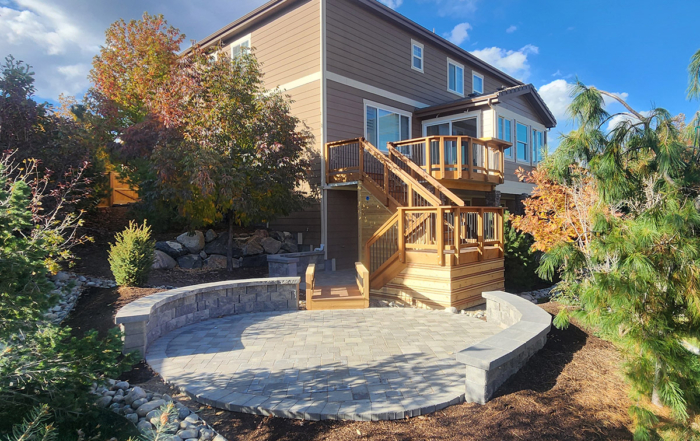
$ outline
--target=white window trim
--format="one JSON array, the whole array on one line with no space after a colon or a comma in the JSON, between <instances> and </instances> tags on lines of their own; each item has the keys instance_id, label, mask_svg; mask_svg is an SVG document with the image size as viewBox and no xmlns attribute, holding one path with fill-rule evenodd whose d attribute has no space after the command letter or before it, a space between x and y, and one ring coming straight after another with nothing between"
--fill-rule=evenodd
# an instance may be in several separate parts
<instances>
[{"instance_id":1,"label":"white window trim","mask_svg":"<svg viewBox=\"0 0 700 441\"><path fill-rule=\"evenodd\" d=\"M251 39L251 34L248 34L244 36L233 42L229 44L229 50L231 58L233 58L233 48L247 41L248 43L248 49L252 48Z\"/></svg>"},{"instance_id":2,"label":"white window trim","mask_svg":"<svg viewBox=\"0 0 700 441\"><path fill-rule=\"evenodd\" d=\"M425 61L425 52L424 45L412 39L411 42L410 64L412 69L421 73L424 73ZM418 46L421 50L421 58L420 56L421 64L421 69L416 68L414 65L413 60L415 56L414 53L414 47Z\"/></svg>"},{"instance_id":3,"label":"white window trim","mask_svg":"<svg viewBox=\"0 0 700 441\"><path fill-rule=\"evenodd\" d=\"M461 97L464 97L464 74L465 70L464 69L464 65L454 60L447 58L447 70L446 74L447 86L447 91ZM450 89L449 84L449 68L450 64L454 65L462 69L462 83L463 89L462 93Z\"/></svg>"},{"instance_id":4,"label":"white window trim","mask_svg":"<svg viewBox=\"0 0 700 441\"><path fill-rule=\"evenodd\" d=\"M514 158L516 163L532 165L532 151L533 147L532 138L532 132L533 128L526 121L520 120L516 118L514 122L515 124L515 131L514 145L515 149L514 154ZM525 161L518 159L517 148L518 143L517 134L517 128L518 124L522 125L526 127L527 139L528 159L529 160Z\"/></svg>"},{"instance_id":5,"label":"white window trim","mask_svg":"<svg viewBox=\"0 0 700 441\"><path fill-rule=\"evenodd\" d=\"M480 78L482 83L482 91L478 92L478 93L483 94L484 94L484 90L483 90L485 85L484 76L474 71L472 71L472 93L477 93L477 92L478 91L474 90L474 78L475 76Z\"/></svg>"},{"instance_id":6,"label":"white window trim","mask_svg":"<svg viewBox=\"0 0 700 441\"><path fill-rule=\"evenodd\" d=\"M460 114L452 115L444 117L432 119L422 121L422 132L423 136L427 136L427 126L432 125L446 123L446 122L450 123L450 134L452 126L451 123L455 121L463 120L465 119L476 118L477 130L477 138L481 138L482 136L481 130L482 132L481 117L482 119L481 111L473 111L469 112L465 112Z\"/></svg>"},{"instance_id":7,"label":"white window trim","mask_svg":"<svg viewBox=\"0 0 700 441\"><path fill-rule=\"evenodd\" d=\"M368 106L387 111L399 114L399 115L408 117L409 123L408 121L409 129L408 131L410 140L412 136L412 112L407 111L390 106L365 99L363 101L363 106L364 110L363 115L363 131L365 139L370 140L367 131L367 108ZM375 146L380 150L383 150L383 147L379 146Z\"/></svg>"},{"instance_id":8,"label":"white window trim","mask_svg":"<svg viewBox=\"0 0 700 441\"><path fill-rule=\"evenodd\" d=\"M503 117L512 121L513 139L512 137L513 149L512 159L506 156L503 157L507 161L522 164L532 165L532 142L529 143L530 154L529 155L530 161L526 162L517 160L517 123L518 123L528 126L528 138L531 138L532 129L533 130L543 131L543 143L546 138L547 129L543 124L529 119L508 109L504 108L497 104L494 107L494 125L495 129L494 133L494 137L497 137L497 132L498 116Z\"/></svg>"},{"instance_id":9,"label":"white window trim","mask_svg":"<svg viewBox=\"0 0 700 441\"><path fill-rule=\"evenodd\" d=\"M510 155L504 154L504 159L511 161L514 161L515 157L515 144L513 143L514 137L514 120L508 117L498 113L496 113L496 128L494 137L506 141L505 139L498 137L499 119L503 119L505 121L511 121L511 137L510 135L512 145L510 149Z\"/></svg>"}]
</instances>

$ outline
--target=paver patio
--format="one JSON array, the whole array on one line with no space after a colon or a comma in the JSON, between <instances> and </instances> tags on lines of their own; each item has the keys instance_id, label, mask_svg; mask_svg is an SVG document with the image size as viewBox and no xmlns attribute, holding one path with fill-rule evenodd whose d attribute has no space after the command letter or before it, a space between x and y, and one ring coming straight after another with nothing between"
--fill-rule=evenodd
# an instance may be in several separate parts
<instances>
[{"instance_id":1,"label":"paver patio","mask_svg":"<svg viewBox=\"0 0 700 441\"><path fill-rule=\"evenodd\" d=\"M210 320L178 329L164 336L151 345L146 356L148 363L168 381L204 404L235 411L292 418L375 420L395 419L429 413L464 400L465 365L455 360L457 352L500 331L501 327L467 316L439 311L393 308L371 308L359 310L272 312L239 315Z\"/></svg>"}]
</instances>

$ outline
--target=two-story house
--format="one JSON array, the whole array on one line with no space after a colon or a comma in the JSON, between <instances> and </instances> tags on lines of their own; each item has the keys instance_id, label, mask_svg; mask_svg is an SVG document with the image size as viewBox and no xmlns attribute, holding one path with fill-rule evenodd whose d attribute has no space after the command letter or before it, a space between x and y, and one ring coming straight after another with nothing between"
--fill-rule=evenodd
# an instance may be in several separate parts
<instances>
[{"instance_id":1,"label":"two-story house","mask_svg":"<svg viewBox=\"0 0 700 441\"><path fill-rule=\"evenodd\" d=\"M262 66L266 88L281 88L294 99L292 110L313 132L318 159L310 179L323 188L319 204L273 223L274 228L301 234L305 244L324 244L328 259L335 259L338 268L352 268L355 261L363 261L371 273L372 294L430 307L467 307L481 301L481 291L503 288L502 206L517 212L519 200L531 191L531 185L517 181L516 168L531 169L538 161L547 140L547 131L557 123L535 88L508 75L375 0L272 0L199 42L204 47L221 45L234 56L244 47L252 48Z\"/></svg>"}]
</instances>

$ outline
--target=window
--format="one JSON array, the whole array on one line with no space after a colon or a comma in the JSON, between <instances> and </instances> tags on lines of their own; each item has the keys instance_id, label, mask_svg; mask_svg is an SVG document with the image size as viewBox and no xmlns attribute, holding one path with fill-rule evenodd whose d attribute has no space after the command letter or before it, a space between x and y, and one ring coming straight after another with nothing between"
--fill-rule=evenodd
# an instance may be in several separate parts
<instances>
[{"instance_id":1,"label":"window","mask_svg":"<svg viewBox=\"0 0 700 441\"><path fill-rule=\"evenodd\" d=\"M483 94L484 92L484 77L476 72L472 72L472 92L474 93Z\"/></svg>"},{"instance_id":2,"label":"window","mask_svg":"<svg viewBox=\"0 0 700 441\"><path fill-rule=\"evenodd\" d=\"M517 160L523 162L529 162L529 154L528 131L528 126L518 123L516 125L516 130L517 146L516 150Z\"/></svg>"},{"instance_id":3,"label":"window","mask_svg":"<svg viewBox=\"0 0 700 441\"><path fill-rule=\"evenodd\" d=\"M410 133L410 117L406 114L398 113L397 111L387 110L371 105L366 105L366 139L373 145L383 151L386 151L386 146L388 142L395 142L401 140L409 139Z\"/></svg>"},{"instance_id":4,"label":"window","mask_svg":"<svg viewBox=\"0 0 700 441\"><path fill-rule=\"evenodd\" d=\"M412 40L412 69L416 70L422 73L423 72L424 58L423 56L424 52L424 47L422 44Z\"/></svg>"},{"instance_id":5,"label":"window","mask_svg":"<svg viewBox=\"0 0 700 441\"><path fill-rule=\"evenodd\" d=\"M251 47L251 38L250 34L249 34L235 41L231 45L231 56L233 60L238 57L244 52L244 48L249 50Z\"/></svg>"},{"instance_id":6,"label":"window","mask_svg":"<svg viewBox=\"0 0 700 441\"><path fill-rule=\"evenodd\" d=\"M512 121L503 117L499 116L498 119L498 138L505 141L512 142ZM513 155L513 149L514 148L510 147L506 149L505 148L504 153L505 157L512 159Z\"/></svg>"},{"instance_id":7,"label":"window","mask_svg":"<svg viewBox=\"0 0 700 441\"><path fill-rule=\"evenodd\" d=\"M543 154L542 150L544 146L544 136L543 131L533 130L533 163L538 163L542 158L542 154Z\"/></svg>"},{"instance_id":8,"label":"window","mask_svg":"<svg viewBox=\"0 0 700 441\"><path fill-rule=\"evenodd\" d=\"M463 65L457 63L449 59L448 60L448 90L459 95L464 96L464 69Z\"/></svg>"}]
</instances>

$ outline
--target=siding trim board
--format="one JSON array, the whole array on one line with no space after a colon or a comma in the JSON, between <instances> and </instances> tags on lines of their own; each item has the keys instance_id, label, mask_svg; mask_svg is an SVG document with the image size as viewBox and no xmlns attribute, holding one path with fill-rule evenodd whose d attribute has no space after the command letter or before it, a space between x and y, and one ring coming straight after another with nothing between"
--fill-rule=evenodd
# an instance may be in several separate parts
<instances>
[{"instance_id":1,"label":"siding trim board","mask_svg":"<svg viewBox=\"0 0 700 441\"><path fill-rule=\"evenodd\" d=\"M335 82L361 90L370 93L381 96L388 99L408 105L418 108L423 108L428 107L428 104L423 103L377 87L349 78L336 73L326 71L326 78Z\"/></svg>"}]
</instances>

